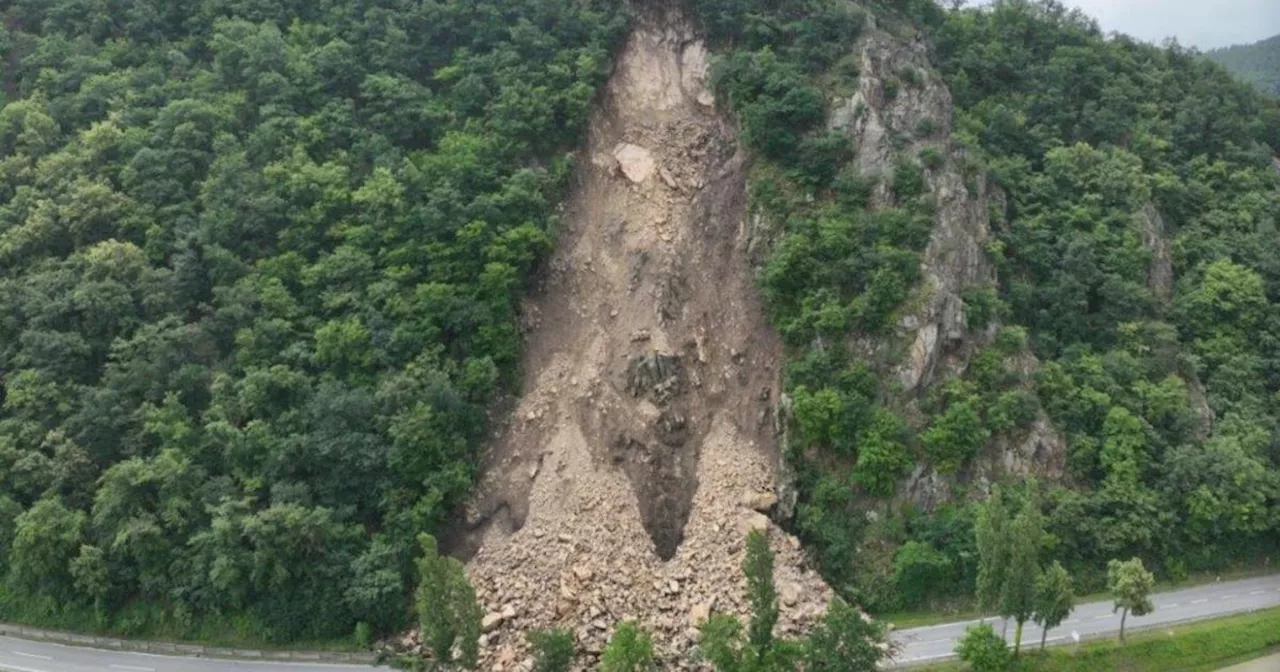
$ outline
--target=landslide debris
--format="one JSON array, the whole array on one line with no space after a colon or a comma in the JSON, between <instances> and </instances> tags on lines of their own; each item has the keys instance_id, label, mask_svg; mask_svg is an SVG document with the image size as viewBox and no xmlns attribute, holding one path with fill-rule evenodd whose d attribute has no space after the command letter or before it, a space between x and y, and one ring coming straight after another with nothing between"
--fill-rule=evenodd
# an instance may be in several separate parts
<instances>
[{"instance_id":1,"label":"landslide debris","mask_svg":"<svg viewBox=\"0 0 1280 672\"><path fill-rule=\"evenodd\" d=\"M621 53L595 117L563 217L564 228L540 286L527 301L523 393L494 442L475 500L467 513L468 572L486 611L481 667L491 671L529 666L523 631L548 627L571 627L589 663L602 649L616 623L635 618L652 631L667 666L689 666L683 654L696 644L696 625L714 611L746 615L745 582L740 568L749 529L770 530L782 605L781 633L797 633L823 613L832 592L807 565L797 541L776 527L766 515L774 506L778 465L776 425L781 348L756 295L747 246L745 157L707 88L708 52L675 10L642 19Z\"/></svg>"}]
</instances>

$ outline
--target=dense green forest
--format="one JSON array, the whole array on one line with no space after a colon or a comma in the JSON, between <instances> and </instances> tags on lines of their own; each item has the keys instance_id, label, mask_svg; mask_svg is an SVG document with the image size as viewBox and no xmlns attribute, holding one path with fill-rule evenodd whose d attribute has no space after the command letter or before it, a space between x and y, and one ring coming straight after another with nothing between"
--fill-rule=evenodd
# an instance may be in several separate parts
<instances>
[{"instance_id":1,"label":"dense green forest","mask_svg":"<svg viewBox=\"0 0 1280 672\"><path fill-rule=\"evenodd\" d=\"M919 258L930 231L931 202L919 175L942 165L937 153L901 157L890 178L895 207L867 210L873 180L846 167L848 141L825 130L823 99L858 75L845 47L864 26L862 11L835 0L782 3L700 0L697 10L710 35L727 53L717 69L718 96L729 102L758 158L751 185L753 206L783 228L760 279L765 298L791 355L785 383L795 404L791 452L800 469L802 497L796 524L837 590L875 610L917 607L971 594L979 566L965 469L1001 435L1017 437L1042 408L1069 441L1065 474L1033 499L1047 521L1044 561L1060 560L1086 589L1098 589L1108 558L1142 556L1168 578L1266 557L1280 547L1280 243L1276 228L1280 199L1272 157L1280 148L1280 107L1192 51L1105 37L1093 21L1052 1L1002 0L988 6L945 12L931 2L894 2L878 9L879 27L909 36L923 30L956 103L956 136L1006 198L992 213L993 238L987 252L1000 274L998 287L974 288L966 298L971 330L996 320L1003 325L993 343L975 355L963 377L937 385L918 404L924 415L905 409L884 364L859 355L859 341L889 337L919 275ZM909 466L924 463L957 477L958 498L933 512L916 511L893 496ZM1040 364L1029 376L1018 369L1029 351ZM895 86L919 85L918 73L902 73ZM1025 489L1016 483L1005 496L1022 502Z\"/></svg>"},{"instance_id":2,"label":"dense green forest","mask_svg":"<svg viewBox=\"0 0 1280 672\"><path fill-rule=\"evenodd\" d=\"M468 493L491 399L512 384L520 345L513 304L530 267L549 247L554 212L593 98L626 25L616 2L428 0L204 0L0 1L4 104L0 111L0 569L0 618L193 636L216 626L274 640L343 636L360 620L384 632L407 622L417 534L434 529Z\"/></svg>"},{"instance_id":3,"label":"dense green forest","mask_svg":"<svg viewBox=\"0 0 1280 672\"><path fill-rule=\"evenodd\" d=\"M1280 96L1280 35L1275 36L1249 45L1238 45L1212 50L1205 54L1207 58L1223 66L1238 77L1253 84L1264 91Z\"/></svg>"},{"instance_id":4,"label":"dense green forest","mask_svg":"<svg viewBox=\"0 0 1280 672\"><path fill-rule=\"evenodd\" d=\"M628 21L615 0L200 0L0 0L0 619L198 637L222 629L281 641L391 631L408 623L420 533L435 531L469 493L491 403L516 383L520 341L514 302L555 237L557 207L592 103ZM760 271L760 288L789 355L785 381L794 412L790 436L802 494L795 525L831 583L852 602L883 611L969 595L977 582L976 515L963 475L996 436L1017 435L1043 409L1068 439L1067 473L1032 496L1018 483L1004 490L1013 505L1028 501L1044 513L1046 560L1058 560L1089 588L1111 558L1137 556L1168 577L1258 558L1280 547L1280 200L1273 158L1280 149L1280 106L1194 52L1105 37L1094 23L1052 1L1001 0L985 7L946 12L930 0L688 0L717 55L713 83L753 156L750 198L779 234ZM925 38L957 104L955 127L974 169L1007 197L993 211L991 257L1001 282L965 296L972 330L1003 325L961 377L938 385L907 414L884 372L891 362L865 360L854 341L889 338L916 285L935 210L923 176L944 160L938 155L901 156L890 178L893 207L869 208L875 180L854 170L848 138L826 129L829 104L858 82L851 47L875 17L877 28ZM959 483L957 500L931 512L915 511L895 497L913 465L928 464ZM1170 280L1153 272L1152 229L1167 246ZM1031 353L1040 365L1029 375L1011 364ZM919 85L918 73L904 71L896 87Z\"/></svg>"}]
</instances>

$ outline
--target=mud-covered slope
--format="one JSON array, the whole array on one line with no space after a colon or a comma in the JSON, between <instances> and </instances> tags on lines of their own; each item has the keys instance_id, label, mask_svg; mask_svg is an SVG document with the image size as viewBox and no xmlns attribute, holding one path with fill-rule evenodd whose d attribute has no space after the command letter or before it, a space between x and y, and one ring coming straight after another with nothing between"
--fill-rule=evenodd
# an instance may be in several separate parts
<instances>
[{"instance_id":1,"label":"mud-covered slope","mask_svg":"<svg viewBox=\"0 0 1280 672\"><path fill-rule=\"evenodd\" d=\"M661 648L671 652L692 645L695 624L711 610L744 613L744 582L739 569L748 528L773 526L760 512L771 508L778 463L775 418L781 350L760 306L745 248L745 157L706 88L707 53L680 15L642 18L622 53L594 118L553 257L542 284L524 307L527 325L523 396L494 443L468 522L473 556L467 569L486 608L485 669L500 669L523 658L521 630L551 626L572 627L587 652L599 652L615 622L634 617L653 630ZM815 574L806 570L796 541L773 529L785 632L822 613L830 592Z\"/></svg>"}]
</instances>

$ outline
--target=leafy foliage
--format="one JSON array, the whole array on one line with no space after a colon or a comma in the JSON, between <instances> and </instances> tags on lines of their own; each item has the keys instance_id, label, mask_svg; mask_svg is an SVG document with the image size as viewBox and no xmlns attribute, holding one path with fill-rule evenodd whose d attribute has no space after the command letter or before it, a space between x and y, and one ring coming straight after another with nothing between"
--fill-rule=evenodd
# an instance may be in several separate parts
<instances>
[{"instance_id":1,"label":"leafy foliage","mask_svg":"<svg viewBox=\"0 0 1280 672\"><path fill-rule=\"evenodd\" d=\"M1125 621L1129 612L1139 617L1151 613L1156 608L1150 598L1150 594L1155 582L1154 575L1147 571L1140 558L1133 558L1127 561L1113 560L1108 563L1107 574L1107 589L1113 596L1115 610L1123 611L1119 636L1123 642Z\"/></svg>"},{"instance_id":2,"label":"leafy foliage","mask_svg":"<svg viewBox=\"0 0 1280 672\"><path fill-rule=\"evenodd\" d=\"M843 599L836 597L830 604L823 620L811 630L804 645L804 669L814 672L870 672L880 668L881 663L888 658L889 653L883 645L886 639L886 634L883 626L867 618L855 608L846 603Z\"/></svg>"},{"instance_id":3,"label":"leafy foliage","mask_svg":"<svg viewBox=\"0 0 1280 672\"><path fill-rule=\"evenodd\" d=\"M1000 0L989 5L954 11L931 31L939 66L958 105L956 132L1008 197L1006 208L994 214L991 253L999 271L1000 321L1017 326L1041 366L1031 386L1004 388L997 404L982 408L990 432L1034 410L1024 396L1031 390L1068 441L1068 485L1045 492L1046 530L1054 541L1050 553L1095 590L1108 558L1141 556L1174 575L1261 556L1280 539L1280 467L1274 398L1280 390L1280 343L1272 337L1280 321L1280 268L1274 263L1280 199L1272 158L1280 149L1280 104L1228 79L1220 68L1177 46L1153 47L1122 36L1105 37L1093 21L1053 0ZM959 442L936 441L943 464L964 463ZM976 426L964 407L933 433ZM940 406L945 419L954 404Z\"/></svg>"},{"instance_id":4,"label":"leafy foliage","mask_svg":"<svg viewBox=\"0 0 1280 672\"><path fill-rule=\"evenodd\" d=\"M766 536L757 530L748 535L748 551L742 567L748 579L748 596L752 611L746 633L739 619L725 614L714 614L699 626L699 648L704 658L719 672L786 672L800 669L839 672L873 672L892 652L886 642L886 630L840 598L833 600L821 622L802 641L790 641L773 637L771 630L778 617L778 608L772 576L773 558Z\"/></svg>"},{"instance_id":5,"label":"leafy foliage","mask_svg":"<svg viewBox=\"0 0 1280 672\"><path fill-rule=\"evenodd\" d=\"M773 639L773 629L779 617L779 608L776 588L773 581L773 555L764 532L752 530L748 536L746 554L742 568L747 579L747 594L752 614L748 629L748 642L759 651L766 651L771 648Z\"/></svg>"},{"instance_id":6,"label":"leafy foliage","mask_svg":"<svg viewBox=\"0 0 1280 672\"><path fill-rule=\"evenodd\" d=\"M654 668L652 636L633 621L625 621L616 627L613 635L601 656L600 672L647 672Z\"/></svg>"},{"instance_id":7,"label":"leafy foliage","mask_svg":"<svg viewBox=\"0 0 1280 672\"><path fill-rule=\"evenodd\" d=\"M519 341L514 302L532 267L549 250L555 205L571 166L564 153L582 138L589 105L627 22L616 2L457 2L196 2L170 6L142 0L101 3L56 0L4 4L0 40L5 96L0 112L0 399L0 545L9 588L48 603L51 616L98 602L108 624L136 604L164 605L146 613L188 632L243 614L268 639L346 636L360 620L383 633L408 624L416 535L434 530L469 491L490 400L515 383Z\"/></svg>"},{"instance_id":8,"label":"leafy foliage","mask_svg":"<svg viewBox=\"0 0 1280 672\"><path fill-rule=\"evenodd\" d=\"M1071 577L1065 568L1057 560L1037 578L1035 589L1035 604L1033 620L1042 627L1041 650L1045 645L1048 631L1060 625L1074 609L1074 591Z\"/></svg>"},{"instance_id":9,"label":"leafy foliage","mask_svg":"<svg viewBox=\"0 0 1280 672\"><path fill-rule=\"evenodd\" d=\"M534 653L533 668L535 672L568 672L571 668L575 652L575 641L573 632L566 629L551 630L530 632L527 636L532 646Z\"/></svg>"},{"instance_id":10,"label":"leafy foliage","mask_svg":"<svg viewBox=\"0 0 1280 672\"><path fill-rule=\"evenodd\" d=\"M435 539L425 534L419 537L424 556L418 560L419 579L416 596L417 611L422 639L436 662L442 665L453 665L466 669L474 669L477 663L478 647L482 621L482 610L476 599L474 589L468 581L461 563L452 558L440 555ZM572 635L569 639L569 657L572 658Z\"/></svg>"},{"instance_id":11,"label":"leafy foliage","mask_svg":"<svg viewBox=\"0 0 1280 672\"><path fill-rule=\"evenodd\" d=\"M966 634L960 639L956 649L957 656L975 672L1002 672L1008 668L1012 659L1012 654L1003 637L996 633L990 624L980 624L966 628Z\"/></svg>"},{"instance_id":12,"label":"leafy foliage","mask_svg":"<svg viewBox=\"0 0 1280 672\"><path fill-rule=\"evenodd\" d=\"M1044 535L1040 504L1033 492L1014 520L1009 532L1010 547L1007 570L1000 597L1001 614L1014 619L1017 625L1014 650L1015 656L1020 652L1023 627L1036 611L1036 588L1040 575L1040 558Z\"/></svg>"}]
</instances>

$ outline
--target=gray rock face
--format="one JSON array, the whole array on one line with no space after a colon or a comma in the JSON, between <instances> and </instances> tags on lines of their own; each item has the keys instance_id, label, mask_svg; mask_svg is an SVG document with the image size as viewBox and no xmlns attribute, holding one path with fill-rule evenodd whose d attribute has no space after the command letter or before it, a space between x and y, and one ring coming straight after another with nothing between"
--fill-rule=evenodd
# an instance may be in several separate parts
<instances>
[{"instance_id":1,"label":"gray rock face","mask_svg":"<svg viewBox=\"0 0 1280 672\"><path fill-rule=\"evenodd\" d=\"M1147 203L1139 215L1139 227L1143 246L1152 256L1148 274L1148 287L1156 297L1162 301L1168 301L1172 295L1174 280L1174 274L1170 246L1165 229L1164 221L1160 213L1153 204Z\"/></svg>"},{"instance_id":2,"label":"gray rock face","mask_svg":"<svg viewBox=\"0 0 1280 672\"><path fill-rule=\"evenodd\" d=\"M927 196L934 203L934 228L921 260L922 282L901 312L894 339L903 356L893 372L902 391L898 402L910 409L929 387L951 376L963 374L973 354L991 343L1000 325L970 325L963 296L971 289L996 286L996 270L986 254L992 214L1005 211L1004 197L952 136L953 102L945 82L932 67L922 41L905 41L873 28L868 30L854 48L859 60L859 86L853 95L836 103L828 125L849 135L855 148L856 165L864 175L879 177L871 207L895 206L892 182L896 166L903 160L923 164ZM1030 428L1014 434L995 437L976 463L959 476L942 475L923 465L904 481L903 497L928 510L956 496L956 480L990 481L1003 474L1057 477L1065 471L1066 440L1042 411ZM1172 273L1160 215L1152 207L1140 223L1150 235L1153 252L1152 284L1171 287ZM1014 364L1030 377L1039 364L1030 353ZM867 352L884 351L884 344L867 343ZM917 160L926 152L934 157L926 163Z\"/></svg>"},{"instance_id":3,"label":"gray rock face","mask_svg":"<svg viewBox=\"0 0 1280 672\"><path fill-rule=\"evenodd\" d=\"M935 152L943 158L935 167L925 169L926 188L936 205L935 228L922 260L924 279L911 308L899 321L899 337L912 344L897 374L905 393L920 393L943 373L962 371L977 343L968 333L963 296L967 289L995 283L995 272L984 251L989 235L989 215L993 200L984 174L968 167L966 152L951 139L952 101L946 85L930 65L924 43L902 41L872 29L856 46L861 65L858 91L835 107L829 125L848 134L853 139L860 172L882 178L873 196L873 206L892 206L891 178L899 160L915 161L922 151Z\"/></svg>"}]
</instances>

